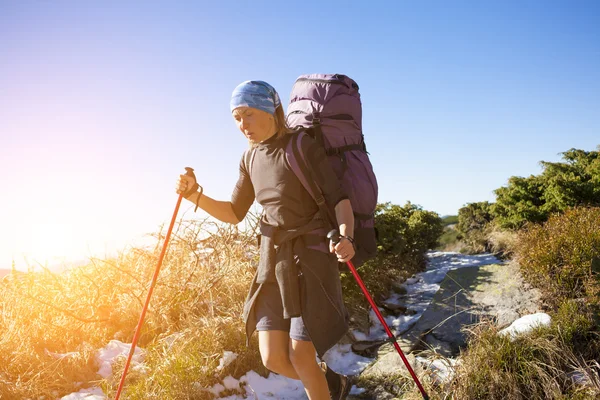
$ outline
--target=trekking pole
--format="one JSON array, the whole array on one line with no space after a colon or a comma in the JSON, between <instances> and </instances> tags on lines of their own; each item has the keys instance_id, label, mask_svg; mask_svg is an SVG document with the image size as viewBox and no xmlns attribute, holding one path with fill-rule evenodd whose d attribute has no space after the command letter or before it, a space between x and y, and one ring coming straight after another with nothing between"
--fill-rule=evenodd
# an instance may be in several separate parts
<instances>
[{"instance_id":1,"label":"trekking pole","mask_svg":"<svg viewBox=\"0 0 600 400\"><path fill-rule=\"evenodd\" d=\"M401 349L396 339L371 296L359 275L356 269L351 261L347 261L347 264L361 289L379 319L392 343L397 351L419 389L424 399L425 400L429 400L429 397L424 389ZM327 238L331 240L335 244L339 243L341 237L337 230L334 229L327 234Z\"/></svg>"},{"instance_id":2,"label":"trekking pole","mask_svg":"<svg viewBox=\"0 0 600 400\"><path fill-rule=\"evenodd\" d=\"M183 196L183 193L179 195L176 205L165 239L153 277L147 296L146 301L143 307L136 329L129 354L124 368L118 389L116 395L115 400L119 400L124 384L126 377L135 349L138 339L139 339L145 315L147 311L151 296L153 292L166 251L170 237ZM192 168L186 166L186 175L196 178Z\"/></svg>"}]
</instances>

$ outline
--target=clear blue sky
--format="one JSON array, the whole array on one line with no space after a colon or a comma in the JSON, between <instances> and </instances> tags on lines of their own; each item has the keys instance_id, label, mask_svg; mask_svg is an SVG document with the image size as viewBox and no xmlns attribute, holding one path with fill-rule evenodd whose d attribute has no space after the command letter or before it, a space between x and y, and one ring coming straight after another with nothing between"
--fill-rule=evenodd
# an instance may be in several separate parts
<instances>
[{"instance_id":1,"label":"clear blue sky","mask_svg":"<svg viewBox=\"0 0 600 400\"><path fill-rule=\"evenodd\" d=\"M360 84L364 109L363 128L380 187L380 200L400 204L410 201L441 214L455 214L465 203L494 199L493 190L505 184L510 176L538 174L540 160L554 161L568 148L595 149L600 142L600 1L454 1L284 2L10 1L0 0L0 184L2 188L0 266L29 253L30 259L112 250L169 219L175 204L174 181L185 166L193 166L208 195L228 200L237 178L239 159L247 144L232 122L228 106L231 90L244 79L263 79L276 87L286 105L294 78L303 73L326 72L348 74Z\"/></svg>"}]
</instances>

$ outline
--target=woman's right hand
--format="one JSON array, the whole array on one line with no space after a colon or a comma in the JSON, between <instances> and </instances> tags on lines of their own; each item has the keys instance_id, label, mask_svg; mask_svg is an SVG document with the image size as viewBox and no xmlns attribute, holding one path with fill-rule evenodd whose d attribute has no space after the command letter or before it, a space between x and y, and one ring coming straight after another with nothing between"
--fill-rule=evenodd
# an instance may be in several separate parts
<instances>
[{"instance_id":1,"label":"woman's right hand","mask_svg":"<svg viewBox=\"0 0 600 400\"><path fill-rule=\"evenodd\" d=\"M182 194L185 199L197 191L199 187L194 177L185 174L181 174L177 180L176 185L176 194Z\"/></svg>"}]
</instances>

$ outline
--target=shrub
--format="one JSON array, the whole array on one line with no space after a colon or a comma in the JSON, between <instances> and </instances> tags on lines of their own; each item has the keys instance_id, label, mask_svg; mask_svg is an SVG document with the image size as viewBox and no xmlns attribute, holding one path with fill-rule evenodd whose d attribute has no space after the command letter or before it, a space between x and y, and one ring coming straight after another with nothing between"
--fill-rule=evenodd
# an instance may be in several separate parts
<instances>
[{"instance_id":1,"label":"shrub","mask_svg":"<svg viewBox=\"0 0 600 400\"><path fill-rule=\"evenodd\" d=\"M491 203L487 202L470 203L460 209L458 215L458 221L457 230L461 235L464 242L468 247L471 252L478 253L488 251L489 248L487 240L487 235L489 231L489 225L493 218L491 211Z\"/></svg>"},{"instance_id":2,"label":"shrub","mask_svg":"<svg viewBox=\"0 0 600 400\"><path fill-rule=\"evenodd\" d=\"M599 284L599 273L592 268L594 260L600 258L600 208L575 208L564 213L552 216L544 225L529 225L519 235L518 244L516 248L516 257L525 278L533 285L541 289L547 302L555 307L567 299L576 299L581 298L591 304L598 304Z\"/></svg>"},{"instance_id":3,"label":"shrub","mask_svg":"<svg viewBox=\"0 0 600 400\"><path fill-rule=\"evenodd\" d=\"M378 204L375 215L375 225L378 231L378 250L384 253L405 254L410 257L414 255L423 260L424 253L429 249L436 247L443 230L442 220L437 213L423 210L420 206L408 202L404 207L386 202L388 203Z\"/></svg>"},{"instance_id":4,"label":"shrub","mask_svg":"<svg viewBox=\"0 0 600 400\"><path fill-rule=\"evenodd\" d=\"M552 163L542 161L543 174L527 177L510 177L507 186L494 190L497 198L493 211L497 223L503 228L518 229L528 222L545 222L551 214L564 211L571 207L582 206L600 206L600 145L597 151L587 151L572 149L562 153L563 162Z\"/></svg>"}]
</instances>

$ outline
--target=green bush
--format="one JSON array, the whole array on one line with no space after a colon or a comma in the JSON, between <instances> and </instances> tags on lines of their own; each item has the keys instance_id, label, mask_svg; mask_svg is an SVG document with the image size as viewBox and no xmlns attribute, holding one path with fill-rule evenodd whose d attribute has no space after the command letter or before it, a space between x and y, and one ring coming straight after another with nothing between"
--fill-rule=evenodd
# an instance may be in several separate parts
<instances>
[{"instance_id":1,"label":"green bush","mask_svg":"<svg viewBox=\"0 0 600 400\"><path fill-rule=\"evenodd\" d=\"M469 250L475 253L487 251L489 250L487 239L490 223L493 219L491 211L491 203L487 202L470 203L460 209L458 215L457 231L461 234L463 242L467 245Z\"/></svg>"},{"instance_id":2,"label":"green bush","mask_svg":"<svg viewBox=\"0 0 600 400\"><path fill-rule=\"evenodd\" d=\"M516 256L525 278L535 286L541 289L549 303L556 306L568 299L583 299L590 304L599 304L598 297L600 284L598 272L593 268L594 263L600 256L600 208L574 208L562 214L553 215L544 225L529 225L520 233L516 251Z\"/></svg>"},{"instance_id":3,"label":"green bush","mask_svg":"<svg viewBox=\"0 0 600 400\"><path fill-rule=\"evenodd\" d=\"M543 222L553 213L564 211L570 207L583 206L600 206L600 145L597 151L587 151L572 149L562 153L563 162L552 163L541 161L543 169L542 174L525 178L521 177L511 177L506 187L499 188L495 192L497 200L493 208L493 212L496 222L503 228L517 229L523 226L526 222Z\"/></svg>"},{"instance_id":4,"label":"green bush","mask_svg":"<svg viewBox=\"0 0 600 400\"><path fill-rule=\"evenodd\" d=\"M522 177L511 177L507 186L495 190L497 200L492 209L493 215L496 221L501 227L511 229L517 229L523 226L527 222L542 222L546 220L548 215L543 208L544 203L543 196L545 188L545 183L542 177L532 175L526 178Z\"/></svg>"},{"instance_id":5,"label":"green bush","mask_svg":"<svg viewBox=\"0 0 600 400\"><path fill-rule=\"evenodd\" d=\"M443 230L443 224L441 219L438 214L433 212L424 210L419 206L408 202L404 207L386 202L388 203L378 204L375 214L375 224L378 231L378 251L385 253L405 254L409 257L413 256L424 257L424 253L428 250L436 247Z\"/></svg>"}]
</instances>

